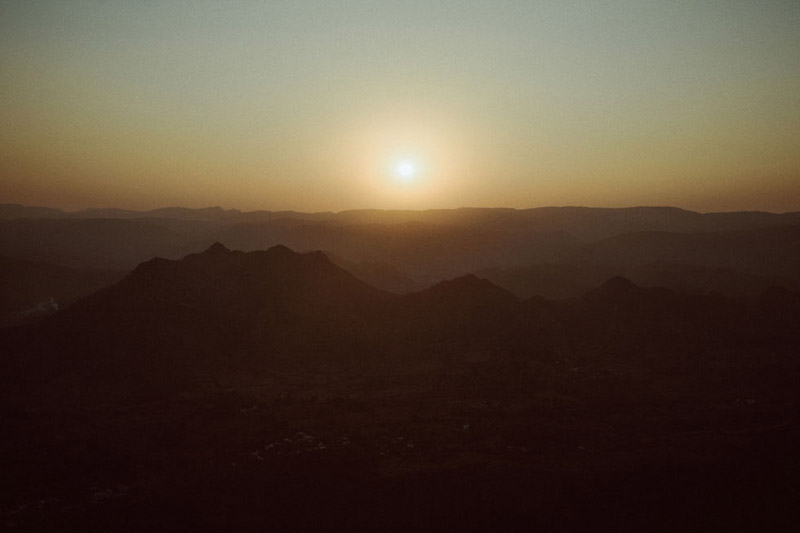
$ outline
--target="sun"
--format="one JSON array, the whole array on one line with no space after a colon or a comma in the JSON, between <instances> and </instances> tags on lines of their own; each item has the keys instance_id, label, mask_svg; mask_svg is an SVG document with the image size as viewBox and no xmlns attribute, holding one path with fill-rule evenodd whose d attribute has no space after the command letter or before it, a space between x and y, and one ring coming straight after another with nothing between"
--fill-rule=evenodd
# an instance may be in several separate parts
<instances>
[{"instance_id":1,"label":"sun","mask_svg":"<svg viewBox=\"0 0 800 533\"><path fill-rule=\"evenodd\" d=\"M418 175L419 171L419 167L413 160L407 159L401 159L394 164L393 173L397 180L403 183L412 183Z\"/></svg>"}]
</instances>

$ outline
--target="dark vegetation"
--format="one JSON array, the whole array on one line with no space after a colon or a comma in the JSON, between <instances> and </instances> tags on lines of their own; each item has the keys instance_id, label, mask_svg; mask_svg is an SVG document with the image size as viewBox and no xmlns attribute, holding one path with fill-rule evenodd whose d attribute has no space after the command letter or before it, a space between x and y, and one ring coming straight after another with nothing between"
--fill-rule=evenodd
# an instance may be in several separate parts
<instances>
[{"instance_id":1,"label":"dark vegetation","mask_svg":"<svg viewBox=\"0 0 800 533\"><path fill-rule=\"evenodd\" d=\"M52 280L103 279L91 266L132 268L123 279L85 288L86 297L35 322L0 331L0 472L0 527L12 530L293 530L794 531L800 515L799 401L800 295L794 290L800 249L794 215L758 214L702 215L675 210L459 211L412 213L266 214L173 210L154 214L106 213L111 223L41 209L25 220L19 207L0 226L0 253L41 260L6 277ZM153 258L129 267L125 259L160 247L173 257L213 231L267 241L288 234L335 253L298 253L281 245L247 253L216 245L178 260ZM454 273L470 264L514 284L514 293L471 273L432 283L438 272ZM42 236L56 225L77 244L73 253ZM362 279L382 273L409 294L380 290ZM135 235L140 224L159 238L126 241L117 234ZM535 287L568 287L571 298L557 298ZM640 280L676 280L664 289Z\"/></svg>"}]
</instances>

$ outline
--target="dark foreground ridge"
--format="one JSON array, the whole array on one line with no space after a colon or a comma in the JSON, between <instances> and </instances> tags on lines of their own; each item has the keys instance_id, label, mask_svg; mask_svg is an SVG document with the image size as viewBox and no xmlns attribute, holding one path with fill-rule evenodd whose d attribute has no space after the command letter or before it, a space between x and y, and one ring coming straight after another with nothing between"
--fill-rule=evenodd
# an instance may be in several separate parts
<instances>
[{"instance_id":1,"label":"dark foreground ridge","mask_svg":"<svg viewBox=\"0 0 800 533\"><path fill-rule=\"evenodd\" d=\"M800 364L800 294L779 287L745 299L644 287L618 276L571 300L523 299L475 275L462 276L403 296L374 289L318 252L297 253L282 245L247 253L218 244L179 260L154 259L141 264L120 281L35 324L0 331L2 381L0 521L8 530L394 530L398 531L575 530L790 530L798 521L800 462L797 456Z\"/></svg>"}]
</instances>

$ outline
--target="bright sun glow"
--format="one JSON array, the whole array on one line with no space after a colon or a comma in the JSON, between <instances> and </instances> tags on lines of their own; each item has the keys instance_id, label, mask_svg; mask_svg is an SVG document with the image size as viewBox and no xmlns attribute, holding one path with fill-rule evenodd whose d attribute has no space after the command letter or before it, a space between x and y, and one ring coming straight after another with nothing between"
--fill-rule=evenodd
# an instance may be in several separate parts
<instances>
[{"instance_id":1,"label":"bright sun glow","mask_svg":"<svg viewBox=\"0 0 800 533\"><path fill-rule=\"evenodd\" d=\"M343 143L330 151L341 155L341 160L331 162L342 169L342 179L352 179L353 188L362 191L364 203L390 209L414 209L431 208L453 200L453 189L464 177L469 157L460 148L460 127L439 115L438 109L420 111L413 110L376 110L367 118L354 120L352 124L347 124L343 136L338 139Z\"/></svg>"},{"instance_id":2,"label":"bright sun glow","mask_svg":"<svg viewBox=\"0 0 800 533\"><path fill-rule=\"evenodd\" d=\"M402 182L409 183L415 178L418 172L417 165L413 162L409 160L401 160L395 165L394 172L397 178Z\"/></svg>"}]
</instances>

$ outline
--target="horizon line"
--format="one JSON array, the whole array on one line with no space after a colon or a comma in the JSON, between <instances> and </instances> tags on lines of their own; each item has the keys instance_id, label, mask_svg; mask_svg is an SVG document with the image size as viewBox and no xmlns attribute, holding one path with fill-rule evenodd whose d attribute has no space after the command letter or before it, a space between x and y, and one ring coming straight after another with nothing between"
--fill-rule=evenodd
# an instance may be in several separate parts
<instances>
[{"instance_id":1,"label":"horizon line","mask_svg":"<svg viewBox=\"0 0 800 533\"><path fill-rule=\"evenodd\" d=\"M700 211L672 205L593 206L589 205L576 205L572 204L532 206L523 208L503 206L465 206L442 208L414 209L394 209L371 207L336 210L307 211L292 209L259 209L245 210L237 208L229 208L218 205L195 207L176 205L168 205L160 207L139 209L124 208L111 206L68 209L43 205L35 205L12 202L2 202L0 207L12 207L58 211L64 214L71 215L94 211L116 211L132 213L149 213L160 211L178 209L193 211L200 211L217 210L242 214L261 213L292 213L316 215L329 214L334 215L358 212L413 212L420 213L442 211L479 210L529 211L547 209L574 209L607 210L662 209L666 209L698 214L761 213L779 215L798 213L800 209L785 211L773 211L761 209L752 209L709 211Z\"/></svg>"}]
</instances>

